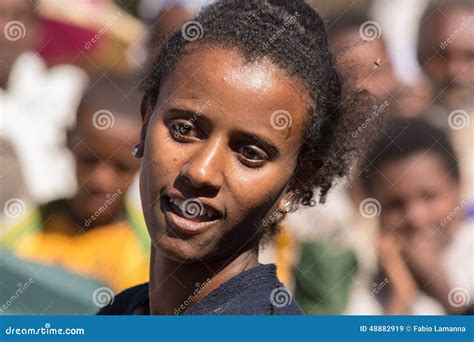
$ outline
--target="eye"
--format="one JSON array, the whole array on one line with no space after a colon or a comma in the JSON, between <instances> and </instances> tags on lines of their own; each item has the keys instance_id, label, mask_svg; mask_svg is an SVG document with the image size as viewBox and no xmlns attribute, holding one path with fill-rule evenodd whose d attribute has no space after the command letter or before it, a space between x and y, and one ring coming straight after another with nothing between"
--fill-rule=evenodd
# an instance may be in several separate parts
<instances>
[{"instance_id":1,"label":"eye","mask_svg":"<svg viewBox=\"0 0 474 342\"><path fill-rule=\"evenodd\" d=\"M261 167L269 159L265 152L254 146L243 146L239 148L238 147L237 151L239 159L243 164L249 167Z\"/></svg>"},{"instance_id":2,"label":"eye","mask_svg":"<svg viewBox=\"0 0 474 342\"><path fill-rule=\"evenodd\" d=\"M176 121L169 124L169 129L171 134L175 139L192 138L197 136L197 134L196 130L193 126L189 121Z\"/></svg>"}]
</instances>

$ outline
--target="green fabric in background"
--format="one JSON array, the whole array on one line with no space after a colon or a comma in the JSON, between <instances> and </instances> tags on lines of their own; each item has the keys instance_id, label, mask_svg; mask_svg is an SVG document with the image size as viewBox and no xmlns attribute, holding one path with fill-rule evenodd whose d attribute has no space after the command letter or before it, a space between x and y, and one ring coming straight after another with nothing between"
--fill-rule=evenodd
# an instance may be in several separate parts
<instances>
[{"instance_id":1,"label":"green fabric in background","mask_svg":"<svg viewBox=\"0 0 474 342\"><path fill-rule=\"evenodd\" d=\"M349 294L353 279L357 271L357 259L353 251L332 246L328 242L316 241L309 243L304 243L302 247L301 256L294 270L295 280L295 284L294 297L305 313L309 315L339 315L343 313L347 306L349 298Z\"/></svg>"}]
</instances>

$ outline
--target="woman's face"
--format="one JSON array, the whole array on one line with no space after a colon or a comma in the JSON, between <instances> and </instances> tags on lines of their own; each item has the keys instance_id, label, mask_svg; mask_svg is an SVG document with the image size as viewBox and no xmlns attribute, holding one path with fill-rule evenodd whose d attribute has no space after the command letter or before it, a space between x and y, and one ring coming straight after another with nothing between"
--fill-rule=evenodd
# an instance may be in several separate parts
<instances>
[{"instance_id":1,"label":"woman's face","mask_svg":"<svg viewBox=\"0 0 474 342\"><path fill-rule=\"evenodd\" d=\"M239 54L231 50L209 46L188 47L186 53L181 56L162 84L156 106L152 109L142 106L144 121L141 144L144 149L140 181L141 197L146 222L153 244L158 252L180 262L190 262L240 254L260 238L259 227L262 220L270 215L286 201L303 137L305 124L309 118L307 92L299 83L266 59L247 64Z\"/></svg>"}]
</instances>

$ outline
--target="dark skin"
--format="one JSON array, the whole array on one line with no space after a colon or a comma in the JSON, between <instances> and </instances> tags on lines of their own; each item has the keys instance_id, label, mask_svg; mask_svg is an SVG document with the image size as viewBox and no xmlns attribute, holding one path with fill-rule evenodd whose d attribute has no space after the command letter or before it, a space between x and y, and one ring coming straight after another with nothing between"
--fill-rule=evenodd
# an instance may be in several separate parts
<instances>
[{"instance_id":1,"label":"dark skin","mask_svg":"<svg viewBox=\"0 0 474 342\"><path fill-rule=\"evenodd\" d=\"M474 16L474 7L450 6L448 7L442 7L431 16L429 21L427 39L428 39L426 55L426 63L422 66L426 74L434 84L439 95L444 103L453 108L463 107L467 103L472 103L474 96L472 85L474 81L474 45L471 40L474 34L474 25L472 25L472 16ZM430 46L436 47L439 51L435 54ZM446 43L444 48L438 48L442 42ZM446 40L452 36L449 42ZM465 25L461 26L464 21ZM467 20L471 17L470 21Z\"/></svg>"},{"instance_id":2,"label":"dark skin","mask_svg":"<svg viewBox=\"0 0 474 342\"><path fill-rule=\"evenodd\" d=\"M0 35L0 88L6 88L10 72L13 65L17 58L24 52L33 49L35 43L37 39L38 26L37 17L34 10L34 2L30 0L0 0L0 32L3 32ZM22 39L12 40L7 39L7 35L3 34L6 26L10 21L20 21L25 27L24 31L20 28L21 32L17 32L18 36L25 35Z\"/></svg>"},{"instance_id":3,"label":"dark skin","mask_svg":"<svg viewBox=\"0 0 474 342\"><path fill-rule=\"evenodd\" d=\"M396 161L387 161L377 168L381 171L375 175L373 182L373 196L379 200L382 208L381 213L382 235L378 250L382 268L390 280L391 292L387 308L388 314L406 314L410 304L419 289L437 300L449 314L460 314L465 308L453 308L448 301L451 286L442 270L442 252L459 224L458 214L443 227L439 225L459 204L461 199L459 181L447 170L439 156L432 152L418 152Z\"/></svg>"},{"instance_id":4,"label":"dark skin","mask_svg":"<svg viewBox=\"0 0 474 342\"><path fill-rule=\"evenodd\" d=\"M189 45L172 72L168 74L162 85L156 106L152 109L145 97L142 106L143 127L139 147L143 156L140 183L140 187L145 219L152 241L149 308L141 308L153 314L172 314L194 291L196 282L202 283L209 279L209 284L194 299L191 305L203 298L223 283L240 273L258 265L258 254L255 247L261 236L259 229L260 221L276 211L283 212L285 205L295 189L294 171L308 116L308 94L299 82L266 59L248 63L235 51L208 45ZM196 234L186 236L177 231L166 219L167 208L161 195L170 193L183 198L198 198L222 214L207 228ZM271 114L283 108L292 115L292 126L279 131L271 126ZM189 127L184 134L176 134L185 123ZM192 119L194 112L204 112L196 119Z\"/></svg>"},{"instance_id":5,"label":"dark skin","mask_svg":"<svg viewBox=\"0 0 474 342\"><path fill-rule=\"evenodd\" d=\"M130 151L139 134L139 124L134 120L126 118L122 115L115 115L115 121L112 127L102 130L97 129L93 123L93 115L98 109L82 106L76 127L68 135L68 146L76 162L76 174L78 185L77 191L68 201L70 214L79 226L85 229L114 222L124 219L124 194L133 181L135 175L139 168L139 162L131 156ZM100 208L112 194L116 193L120 188L121 194L118 200L111 201L107 206L102 214L97 216L88 227L84 227L84 222Z\"/></svg>"}]
</instances>

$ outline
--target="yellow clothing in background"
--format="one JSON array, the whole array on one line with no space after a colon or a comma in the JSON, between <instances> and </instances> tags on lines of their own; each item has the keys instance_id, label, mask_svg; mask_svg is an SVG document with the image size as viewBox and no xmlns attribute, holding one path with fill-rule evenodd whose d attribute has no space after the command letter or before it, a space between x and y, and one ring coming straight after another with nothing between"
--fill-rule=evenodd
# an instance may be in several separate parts
<instances>
[{"instance_id":1,"label":"yellow clothing in background","mask_svg":"<svg viewBox=\"0 0 474 342\"><path fill-rule=\"evenodd\" d=\"M147 241L140 241L146 233L144 226L134 227L128 214L127 219L113 224L95 227L89 230L73 234L69 232L78 230L68 215L60 211L53 211L46 218L37 211L8 233L0 242L0 246L10 249L20 258L43 264L58 266L87 278L92 278L100 281L117 292L134 285L147 282L149 277L149 246Z\"/></svg>"}]
</instances>

